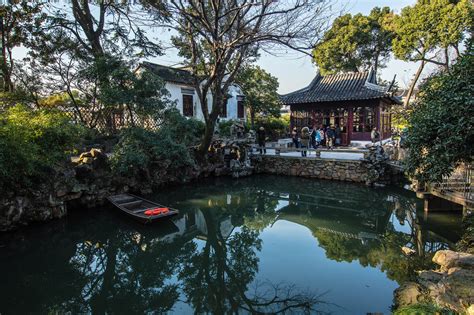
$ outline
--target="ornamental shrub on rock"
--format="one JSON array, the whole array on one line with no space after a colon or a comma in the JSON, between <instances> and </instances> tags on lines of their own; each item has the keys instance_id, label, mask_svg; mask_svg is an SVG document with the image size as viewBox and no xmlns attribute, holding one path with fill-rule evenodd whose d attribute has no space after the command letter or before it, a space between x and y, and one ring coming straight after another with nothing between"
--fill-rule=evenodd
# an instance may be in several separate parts
<instances>
[{"instance_id":1,"label":"ornamental shrub on rock","mask_svg":"<svg viewBox=\"0 0 474 315\"><path fill-rule=\"evenodd\" d=\"M16 105L8 109L0 115L0 187L2 191L16 191L23 188L27 188L40 182L44 182L54 172L54 168L61 164L80 142L84 133L83 128L70 122L67 116L57 110L33 110L23 105Z\"/></svg>"},{"instance_id":2,"label":"ornamental shrub on rock","mask_svg":"<svg viewBox=\"0 0 474 315\"><path fill-rule=\"evenodd\" d=\"M111 166L113 171L119 175L135 177L138 176L144 176L146 180L152 180L150 173L157 169L161 169L168 174L175 176L187 168L196 166L194 159L191 154L191 147L199 143L199 139L204 129L204 125L200 122L192 119L188 119L182 116L175 110L171 110L165 114L165 119L158 131L153 131L140 128L129 128L123 131L120 137L119 143L114 148L114 152L111 158Z\"/></svg>"}]
</instances>

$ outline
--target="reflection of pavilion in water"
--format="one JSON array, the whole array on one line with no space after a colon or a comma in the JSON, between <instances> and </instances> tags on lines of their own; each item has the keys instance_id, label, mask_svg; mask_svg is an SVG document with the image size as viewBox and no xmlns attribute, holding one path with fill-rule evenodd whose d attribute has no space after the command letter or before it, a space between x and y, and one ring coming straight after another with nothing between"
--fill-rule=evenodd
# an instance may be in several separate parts
<instances>
[{"instance_id":1,"label":"reflection of pavilion in water","mask_svg":"<svg viewBox=\"0 0 474 315\"><path fill-rule=\"evenodd\" d=\"M375 240L387 233L396 232L400 225L406 225L407 229L402 229L404 234L409 234L409 241L405 245L416 251L418 255L423 256L427 253L433 253L438 250L447 248L459 238L459 234L451 228L447 229L435 229L441 224L432 224L437 215L424 213L423 217L418 215L416 200L400 195L387 195L377 201L364 199L356 195L337 196L335 193L330 196L306 194L295 194L279 192L267 192L268 195L279 200L276 209L278 215L275 220L285 220L305 226L313 232L318 230L341 236L348 239L358 239L363 245L367 245L370 240ZM394 222L395 218L399 223Z\"/></svg>"}]
</instances>

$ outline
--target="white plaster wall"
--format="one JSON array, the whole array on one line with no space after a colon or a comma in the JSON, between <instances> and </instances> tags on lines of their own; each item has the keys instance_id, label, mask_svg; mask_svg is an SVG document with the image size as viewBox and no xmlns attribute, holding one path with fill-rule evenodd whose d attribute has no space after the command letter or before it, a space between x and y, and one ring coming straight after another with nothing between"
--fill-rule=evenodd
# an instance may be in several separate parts
<instances>
[{"instance_id":1,"label":"white plaster wall","mask_svg":"<svg viewBox=\"0 0 474 315\"><path fill-rule=\"evenodd\" d=\"M182 96L183 94L181 90L182 88L193 89L193 87L184 85L180 85L175 83L170 82L166 82L165 87L169 91L170 95L170 99L174 102L176 107L182 115L183 111L183 100ZM238 119L237 98L238 95L243 95L239 87L235 86L231 86L229 89L229 93L232 97L228 99L227 106L227 117L219 119L223 120ZM196 91L193 95L194 111L194 117L199 120L204 121L204 117L202 111L200 102ZM212 95L209 93L207 98L208 102L208 108L210 112L212 103ZM246 119L246 114L244 110L244 119Z\"/></svg>"}]
</instances>

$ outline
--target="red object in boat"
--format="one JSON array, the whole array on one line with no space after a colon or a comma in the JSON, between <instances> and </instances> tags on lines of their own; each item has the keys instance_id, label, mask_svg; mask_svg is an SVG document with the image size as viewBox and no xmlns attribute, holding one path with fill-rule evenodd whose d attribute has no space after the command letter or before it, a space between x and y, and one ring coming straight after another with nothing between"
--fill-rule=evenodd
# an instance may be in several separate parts
<instances>
[{"instance_id":1,"label":"red object in boat","mask_svg":"<svg viewBox=\"0 0 474 315\"><path fill-rule=\"evenodd\" d=\"M149 216L153 215L153 210L146 210L144 213L144 214Z\"/></svg>"},{"instance_id":2,"label":"red object in boat","mask_svg":"<svg viewBox=\"0 0 474 315\"><path fill-rule=\"evenodd\" d=\"M153 209L153 215L157 215L167 213L169 212L169 209L167 208L157 208Z\"/></svg>"}]
</instances>

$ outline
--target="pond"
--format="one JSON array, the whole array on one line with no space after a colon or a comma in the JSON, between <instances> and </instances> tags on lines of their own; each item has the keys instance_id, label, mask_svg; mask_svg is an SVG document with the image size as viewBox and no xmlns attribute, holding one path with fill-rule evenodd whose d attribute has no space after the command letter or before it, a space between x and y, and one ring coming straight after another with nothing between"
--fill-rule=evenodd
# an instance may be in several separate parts
<instances>
[{"instance_id":1,"label":"pond","mask_svg":"<svg viewBox=\"0 0 474 315\"><path fill-rule=\"evenodd\" d=\"M238 180L219 178L162 190L149 198L180 209L181 213L171 221L150 226L143 226L130 221L112 208L71 211L66 219L23 229L14 233L0 235L0 267L2 271L0 314L48 313L92 313L103 314L168 313L184 314L203 313L221 314L235 312L246 314L259 311L297 313L323 311L341 314L390 313L394 289L414 276L416 270L431 267L430 258L435 250L451 247L461 234L460 215L434 213L424 217L420 201L411 192L395 187L375 189L356 184L262 175ZM405 256L401 250L402 245L414 249L414 255Z\"/></svg>"}]
</instances>

